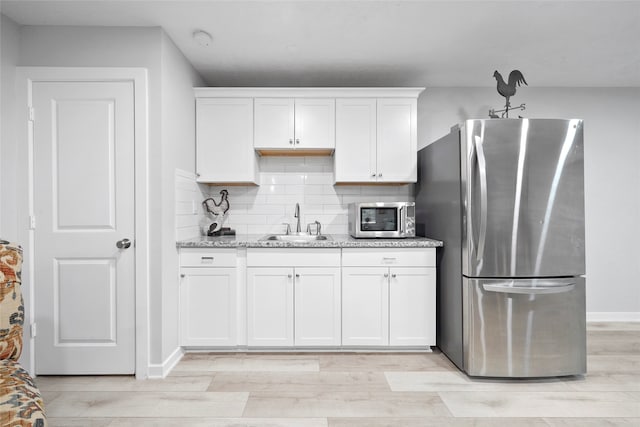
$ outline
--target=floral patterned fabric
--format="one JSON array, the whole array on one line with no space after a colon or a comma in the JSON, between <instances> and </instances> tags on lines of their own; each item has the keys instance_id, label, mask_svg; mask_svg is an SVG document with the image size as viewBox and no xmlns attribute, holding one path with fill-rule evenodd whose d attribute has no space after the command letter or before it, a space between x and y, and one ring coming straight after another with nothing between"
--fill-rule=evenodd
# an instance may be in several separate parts
<instances>
[{"instance_id":1,"label":"floral patterned fabric","mask_svg":"<svg viewBox=\"0 0 640 427\"><path fill-rule=\"evenodd\" d=\"M46 427L46 420L44 412L44 404L39 391L30 375L22 368L18 362L11 360L2 360L0 363L0 426L7 427Z\"/></svg>"},{"instance_id":2,"label":"floral patterned fabric","mask_svg":"<svg viewBox=\"0 0 640 427\"><path fill-rule=\"evenodd\" d=\"M31 426L42 427L46 426L46 419L44 413L44 406L40 393L28 372L23 369L18 362L22 349L22 332L24 320L24 306L21 291L22 248L19 246L0 239L0 427L23 427Z\"/></svg>"},{"instance_id":3,"label":"floral patterned fabric","mask_svg":"<svg viewBox=\"0 0 640 427\"><path fill-rule=\"evenodd\" d=\"M0 359L3 360L7 359L18 360L20 356L22 348L22 328L24 321L24 308L21 291L21 281L22 249L17 245L12 244L6 241L0 240Z\"/></svg>"}]
</instances>

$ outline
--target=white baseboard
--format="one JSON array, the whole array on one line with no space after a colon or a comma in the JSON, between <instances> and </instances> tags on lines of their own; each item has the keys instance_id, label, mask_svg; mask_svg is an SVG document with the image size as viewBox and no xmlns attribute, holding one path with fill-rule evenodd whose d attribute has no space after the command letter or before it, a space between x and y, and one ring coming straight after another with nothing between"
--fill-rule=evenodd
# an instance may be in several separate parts
<instances>
[{"instance_id":1,"label":"white baseboard","mask_svg":"<svg viewBox=\"0 0 640 427\"><path fill-rule=\"evenodd\" d=\"M148 378L152 379L160 379L165 378L181 359L184 354L183 348L179 347L161 364L150 364L148 370Z\"/></svg>"},{"instance_id":2,"label":"white baseboard","mask_svg":"<svg viewBox=\"0 0 640 427\"><path fill-rule=\"evenodd\" d=\"M587 322L640 322L640 312L586 312L586 318Z\"/></svg>"}]
</instances>

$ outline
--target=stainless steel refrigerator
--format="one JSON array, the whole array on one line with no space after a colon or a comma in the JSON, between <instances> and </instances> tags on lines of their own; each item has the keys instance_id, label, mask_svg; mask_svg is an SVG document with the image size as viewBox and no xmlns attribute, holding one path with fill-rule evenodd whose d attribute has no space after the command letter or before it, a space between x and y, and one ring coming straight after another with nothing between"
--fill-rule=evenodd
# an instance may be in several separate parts
<instances>
[{"instance_id":1,"label":"stainless steel refrigerator","mask_svg":"<svg viewBox=\"0 0 640 427\"><path fill-rule=\"evenodd\" d=\"M468 120L452 129L449 134L420 150L418 156L418 182L416 186L416 234L445 241L438 253L437 345L459 368L471 376L492 377L538 377L583 374L586 370L585 271L583 133L583 120L545 119L488 119Z\"/></svg>"}]
</instances>

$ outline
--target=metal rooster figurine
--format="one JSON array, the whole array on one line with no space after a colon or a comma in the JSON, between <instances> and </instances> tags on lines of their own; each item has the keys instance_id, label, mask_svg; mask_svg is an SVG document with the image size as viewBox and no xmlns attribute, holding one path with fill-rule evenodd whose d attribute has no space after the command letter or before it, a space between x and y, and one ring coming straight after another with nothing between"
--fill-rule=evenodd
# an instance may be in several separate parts
<instances>
[{"instance_id":1,"label":"metal rooster figurine","mask_svg":"<svg viewBox=\"0 0 640 427\"><path fill-rule=\"evenodd\" d=\"M497 89L498 93L506 98L505 110L497 110L500 111L504 111L502 117L508 117L508 113L511 108L510 98L515 95L517 86L521 86L522 83L528 85L522 73L518 70L511 71L508 78L508 82L505 82L500 73L496 70L493 75L497 82ZM497 117L495 114L496 110L491 110L489 115ZM514 108L524 110L524 103L520 106Z\"/></svg>"},{"instance_id":2,"label":"metal rooster figurine","mask_svg":"<svg viewBox=\"0 0 640 427\"><path fill-rule=\"evenodd\" d=\"M220 202L216 202L213 198L208 198L203 201L203 205L208 213L210 214L213 220L206 231L209 236L220 230L226 218L226 214L230 207L228 199L228 191L224 189L220 191L221 197Z\"/></svg>"}]
</instances>

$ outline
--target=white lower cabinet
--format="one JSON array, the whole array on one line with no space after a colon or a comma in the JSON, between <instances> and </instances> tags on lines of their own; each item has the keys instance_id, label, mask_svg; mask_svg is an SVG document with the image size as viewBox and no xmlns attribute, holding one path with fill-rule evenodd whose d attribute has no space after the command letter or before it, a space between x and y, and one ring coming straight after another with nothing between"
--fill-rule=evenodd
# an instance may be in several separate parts
<instances>
[{"instance_id":1,"label":"white lower cabinet","mask_svg":"<svg viewBox=\"0 0 640 427\"><path fill-rule=\"evenodd\" d=\"M435 268L420 268L416 267L406 268L397 267L389 269L389 346L424 346L435 345L436 283Z\"/></svg>"},{"instance_id":2,"label":"white lower cabinet","mask_svg":"<svg viewBox=\"0 0 640 427\"><path fill-rule=\"evenodd\" d=\"M294 342L295 346L340 346L340 338L340 267L324 267L322 268L294 268L294 274L295 284L294 288L295 302L294 306L295 316L295 335Z\"/></svg>"},{"instance_id":3,"label":"white lower cabinet","mask_svg":"<svg viewBox=\"0 0 640 427\"><path fill-rule=\"evenodd\" d=\"M189 347L236 347L238 343L238 327L237 322L238 282L237 249L220 249L216 250L183 248L180 252L180 268L181 276L179 297L180 317L180 341L182 346Z\"/></svg>"},{"instance_id":4,"label":"white lower cabinet","mask_svg":"<svg viewBox=\"0 0 640 427\"><path fill-rule=\"evenodd\" d=\"M248 248L246 254L246 265L243 257L236 256L235 249L215 250L181 250L180 319L181 344L186 347L237 347L246 345L251 348L388 347L422 348L435 345L436 297L435 249L414 248L410 249L336 248L313 249L309 248Z\"/></svg>"},{"instance_id":5,"label":"white lower cabinet","mask_svg":"<svg viewBox=\"0 0 640 427\"><path fill-rule=\"evenodd\" d=\"M380 267L344 267L342 271L342 344L346 346L388 346L389 308L389 283L385 275L388 269Z\"/></svg>"},{"instance_id":6,"label":"white lower cabinet","mask_svg":"<svg viewBox=\"0 0 640 427\"><path fill-rule=\"evenodd\" d=\"M297 249L249 249L247 255L247 345L259 347L316 347L340 345L340 249Z\"/></svg>"},{"instance_id":7,"label":"white lower cabinet","mask_svg":"<svg viewBox=\"0 0 640 427\"><path fill-rule=\"evenodd\" d=\"M294 319L293 296L293 269L280 267L249 267L247 271L247 325L248 329L247 344L250 346L271 347L275 346L280 347L293 346L293 325Z\"/></svg>"},{"instance_id":8,"label":"white lower cabinet","mask_svg":"<svg viewBox=\"0 0 640 427\"><path fill-rule=\"evenodd\" d=\"M342 260L342 346L369 346L422 347L435 345L436 309L435 303L436 289L435 249L385 249L344 249Z\"/></svg>"},{"instance_id":9,"label":"white lower cabinet","mask_svg":"<svg viewBox=\"0 0 640 427\"><path fill-rule=\"evenodd\" d=\"M236 321L236 287L237 277L236 268L226 267L228 268L183 268L180 289L181 337L182 346L237 346L236 336L237 332Z\"/></svg>"}]
</instances>

